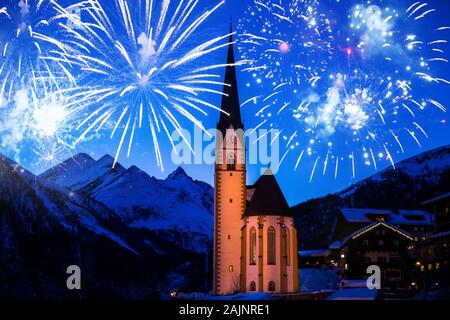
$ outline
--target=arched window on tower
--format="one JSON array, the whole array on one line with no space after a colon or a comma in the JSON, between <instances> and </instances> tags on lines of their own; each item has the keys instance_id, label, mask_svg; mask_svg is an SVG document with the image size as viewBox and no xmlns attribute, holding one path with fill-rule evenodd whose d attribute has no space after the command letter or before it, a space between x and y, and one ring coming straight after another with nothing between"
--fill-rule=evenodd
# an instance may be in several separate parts
<instances>
[{"instance_id":1,"label":"arched window on tower","mask_svg":"<svg viewBox=\"0 0 450 320\"><path fill-rule=\"evenodd\" d=\"M257 244L256 243L257 239L256 235L256 231L254 227L252 227L250 231L250 265L255 265L256 263L257 257L256 248Z\"/></svg>"},{"instance_id":2,"label":"arched window on tower","mask_svg":"<svg viewBox=\"0 0 450 320\"><path fill-rule=\"evenodd\" d=\"M276 245L275 228L271 226L268 229L267 234L267 238L268 252L267 254L268 264L275 265L276 263Z\"/></svg>"},{"instance_id":3,"label":"arched window on tower","mask_svg":"<svg viewBox=\"0 0 450 320\"><path fill-rule=\"evenodd\" d=\"M256 283L253 281L251 281L250 286L250 291L256 291Z\"/></svg>"},{"instance_id":4,"label":"arched window on tower","mask_svg":"<svg viewBox=\"0 0 450 320\"><path fill-rule=\"evenodd\" d=\"M227 157L227 171L228 169L230 171L235 170L236 164L236 162L235 157L233 153L230 153Z\"/></svg>"},{"instance_id":5,"label":"arched window on tower","mask_svg":"<svg viewBox=\"0 0 450 320\"><path fill-rule=\"evenodd\" d=\"M270 281L268 284L268 291L274 291L276 290L274 281Z\"/></svg>"}]
</instances>

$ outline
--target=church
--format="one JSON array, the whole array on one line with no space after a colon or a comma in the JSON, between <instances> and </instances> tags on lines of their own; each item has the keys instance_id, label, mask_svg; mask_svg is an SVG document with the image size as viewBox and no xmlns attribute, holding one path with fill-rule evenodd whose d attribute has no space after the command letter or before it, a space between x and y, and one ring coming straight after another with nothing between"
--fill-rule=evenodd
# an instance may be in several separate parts
<instances>
[{"instance_id":1,"label":"church","mask_svg":"<svg viewBox=\"0 0 450 320\"><path fill-rule=\"evenodd\" d=\"M232 35L230 37L226 69L220 118L217 124L217 139L215 152L214 205L214 251L213 290L215 295L228 295L238 292L298 293L297 233L294 223L293 217L289 215L289 206L270 168L251 186L246 185L246 152L244 126L241 119Z\"/></svg>"}]
</instances>

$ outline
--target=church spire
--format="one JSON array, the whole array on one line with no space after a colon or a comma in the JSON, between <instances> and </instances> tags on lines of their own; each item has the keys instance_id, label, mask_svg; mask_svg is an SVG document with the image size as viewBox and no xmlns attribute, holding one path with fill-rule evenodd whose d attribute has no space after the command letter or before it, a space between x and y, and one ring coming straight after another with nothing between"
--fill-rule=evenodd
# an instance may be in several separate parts
<instances>
[{"instance_id":1,"label":"church spire","mask_svg":"<svg viewBox=\"0 0 450 320\"><path fill-rule=\"evenodd\" d=\"M233 46L232 25L230 21L230 31L228 51L226 72L224 81L225 85L223 91L224 95L222 98L221 108L223 112L221 112L219 121L217 125L217 129L224 133L232 125L234 129L243 129L243 125L241 120L239 99L238 92L234 52Z\"/></svg>"}]
</instances>

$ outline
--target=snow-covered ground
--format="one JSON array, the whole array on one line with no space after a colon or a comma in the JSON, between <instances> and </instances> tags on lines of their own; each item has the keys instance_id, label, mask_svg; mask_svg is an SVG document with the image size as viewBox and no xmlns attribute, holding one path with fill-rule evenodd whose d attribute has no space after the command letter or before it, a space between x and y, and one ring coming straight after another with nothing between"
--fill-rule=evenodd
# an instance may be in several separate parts
<instances>
[{"instance_id":1,"label":"snow-covered ground","mask_svg":"<svg viewBox=\"0 0 450 320\"><path fill-rule=\"evenodd\" d=\"M299 269L299 275L300 291L303 293L311 292L315 292L323 290L338 290L339 286L340 279L335 269L331 268L305 268L303 269Z\"/></svg>"},{"instance_id":2,"label":"snow-covered ground","mask_svg":"<svg viewBox=\"0 0 450 320\"><path fill-rule=\"evenodd\" d=\"M217 296L209 294L204 293L200 293L196 292L198 293L179 294L175 297L179 299L194 300L256 300L271 300L271 294L262 292L250 293L238 293L233 295L223 296Z\"/></svg>"},{"instance_id":3,"label":"snow-covered ground","mask_svg":"<svg viewBox=\"0 0 450 320\"><path fill-rule=\"evenodd\" d=\"M349 289L344 289L337 291L329 296L326 300L375 300L377 296L377 292L378 293L376 289L372 290L371 290L367 288L351 288Z\"/></svg>"}]
</instances>

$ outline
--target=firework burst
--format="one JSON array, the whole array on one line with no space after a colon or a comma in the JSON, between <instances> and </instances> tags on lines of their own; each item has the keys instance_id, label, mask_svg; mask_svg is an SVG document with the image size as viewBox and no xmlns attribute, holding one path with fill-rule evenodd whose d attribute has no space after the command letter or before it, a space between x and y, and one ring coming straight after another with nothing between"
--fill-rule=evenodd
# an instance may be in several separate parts
<instances>
[{"instance_id":1,"label":"firework burst","mask_svg":"<svg viewBox=\"0 0 450 320\"><path fill-rule=\"evenodd\" d=\"M428 3L416 2L402 9L396 9L392 6L352 5L346 20L335 22L339 31L334 38L334 54L328 69L333 71L314 78L304 86L290 86L285 83L267 82L262 84L273 86L270 93L248 99L243 105L254 103L257 108L255 114L259 122L258 126L267 126L282 132L274 138L282 140L286 150L281 157L280 166L288 156L293 157L294 169L310 168L309 181L319 174L329 175L337 179L341 166L351 166L352 179L356 177L360 165L370 167L376 170L386 161L395 168L395 155L403 154L408 146L415 144L421 147L428 136L424 123L431 111L446 112L446 107L430 95L425 95L422 89L448 85L449 81L442 75L439 67L447 62L446 46L449 28L436 24L426 29L422 24L426 19L431 19L436 11Z\"/></svg>"},{"instance_id":2,"label":"firework burst","mask_svg":"<svg viewBox=\"0 0 450 320\"><path fill-rule=\"evenodd\" d=\"M396 9L382 2L378 5L372 4L366 6L362 4L356 5L352 8L348 17L349 21L350 35L346 38L348 54L352 60L360 60L364 63L374 61L392 71L393 74L406 78L415 78L436 84L450 84L444 75L440 74L443 64L449 63L447 52L450 27L438 23L440 19L436 16L437 12L431 3L419 2L412 2L404 8Z\"/></svg>"},{"instance_id":3,"label":"firework burst","mask_svg":"<svg viewBox=\"0 0 450 320\"><path fill-rule=\"evenodd\" d=\"M333 51L332 43L333 39L329 21L324 14L320 12L319 2L315 0L283 0L277 1L255 0L246 10L239 24L238 30L239 38L239 49L244 59L251 65L244 70L253 74L257 81L262 81L260 77L271 80L277 83L299 84L313 80L325 71Z\"/></svg>"},{"instance_id":4,"label":"firework burst","mask_svg":"<svg viewBox=\"0 0 450 320\"><path fill-rule=\"evenodd\" d=\"M187 121L205 130L196 116L207 114L206 109L219 109L200 97L210 94L221 94L222 81L220 76L213 71L224 68L224 65L207 64L208 55L228 45L228 35L213 38L208 41L200 43L194 37L196 31L208 17L220 8L223 2L195 17L198 1L140 1L132 6L125 0L118 0L102 3L96 0L76 4L79 9L80 15L73 15L73 6L66 8L58 7L59 18L70 21L71 27L65 28L77 45L77 54L70 55L62 51L59 57L53 57L57 61L68 61L72 65L80 67L79 87L66 91L69 100L68 105L85 115L78 127L83 129L80 139L92 131L99 131L108 123L113 123L111 138L120 132L120 140L115 157L116 161L125 145L129 157L137 129L147 127L150 132L158 165L163 171L163 164L159 139L160 134L166 134L175 149L171 133L174 129L190 147L182 129L182 121Z\"/></svg>"},{"instance_id":5,"label":"firework burst","mask_svg":"<svg viewBox=\"0 0 450 320\"><path fill-rule=\"evenodd\" d=\"M10 5L5 7L0 7L0 22L2 26L2 35L0 38L0 75L1 79L0 88L0 97L4 103L10 100L15 90L31 85L33 80L40 78L51 79L56 86L61 76L72 78L66 67L62 64L58 62L49 64L43 57L53 50L65 50L66 46L56 34L58 31L50 32L55 13L53 5L54 1L46 0L18 0L16 1L9 1Z\"/></svg>"},{"instance_id":6,"label":"firework burst","mask_svg":"<svg viewBox=\"0 0 450 320\"><path fill-rule=\"evenodd\" d=\"M55 25L55 14L54 5L57 1L43 0L15 0L8 1L6 6L0 8L0 23L2 27L2 32L0 38L0 139L2 152L15 157L19 162L22 148L28 148L36 153L40 161L44 162L51 157L40 157L44 152L48 155L52 145L68 150L68 129L64 126L73 119L68 112L63 111L62 95L53 93L73 83L74 79L69 70L64 64L58 61L50 61L45 58L53 52L66 51L69 47L58 34L59 29ZM57 162L62 157L53 157Z\"/></svg>"},{"instance_id":7,"label":"firework burst","mask_svg":"<svg viewBox=\"0 0 450 320\"><path fill-rule=\"evenodd\" d=\"M29 87L16 90L10 102L5 107L0 109L0 121L1 147L10 153L12 153L17 160L21 160L21 153L24 149L32 151L37 161L30 164L39 170L57 164L72 155L74 138L72 131L76 122L77 116L70 111L66 106L65 97L60 93L62 83L58 83L58 87L55 87L52 80L35 79L32 81L35 85Z\"/></svg>"}]
</instances>

